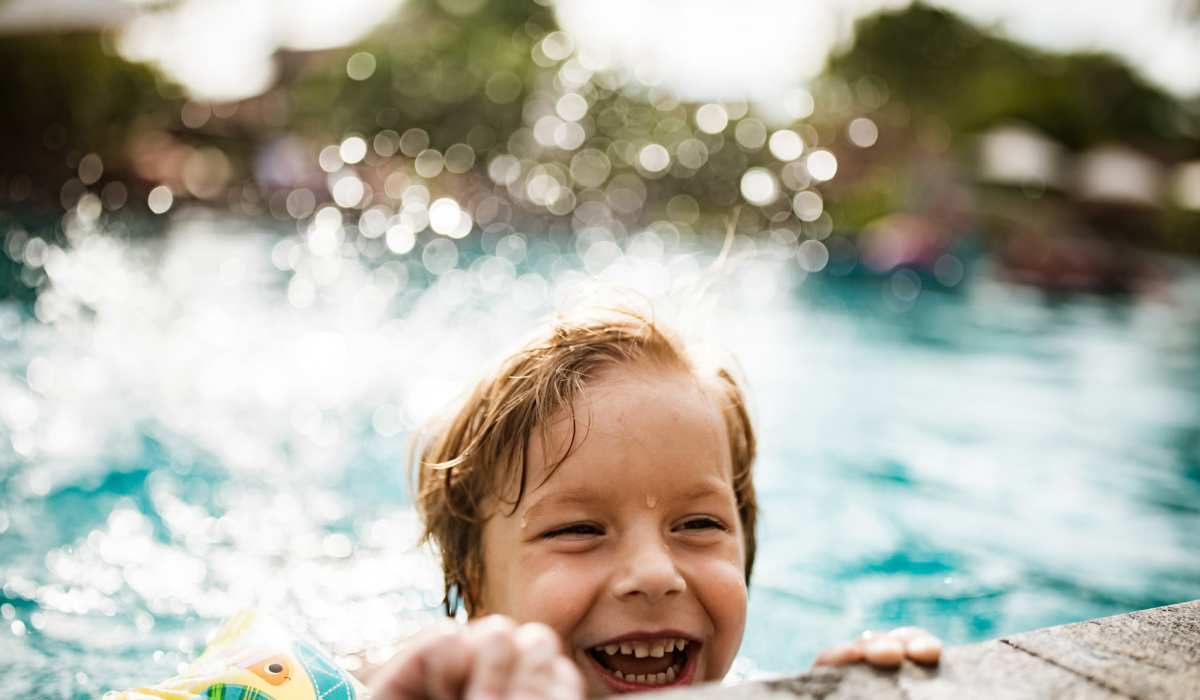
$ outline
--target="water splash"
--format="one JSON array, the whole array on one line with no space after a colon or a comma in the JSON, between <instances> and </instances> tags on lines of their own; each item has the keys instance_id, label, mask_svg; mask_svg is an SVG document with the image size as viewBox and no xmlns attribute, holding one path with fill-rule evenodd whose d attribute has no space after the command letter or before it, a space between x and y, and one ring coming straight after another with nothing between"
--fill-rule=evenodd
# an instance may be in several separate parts
<instances>
[{"instance_id":1,"label":"water splash","mask_svg":"<svg viewBox=\"0 0 1200 700\"><path fill-rule=\"evenodd\" d=\"M424 237L406 254L373 259L347 245L325 248L227 220L182 215L166 239L136 244L98 230L46 248L42 265L48 279L31 309L0 303L0 552L6 564L0 583L0 643L15 672L0 675L0 687L19 697L35 681L73 695L165 677L196 652L214 621L247 604L276 608L348 663L357 650L376 663L438 614L441 569L415 543L419 530L402 474L408 432L458 394L473 372L597 274L658 296L692 288L715 251L690 249L659 227L628 236L581 234L575 251L561 252L546 240L510 232L489 253L472 238L455 241L456 266L436 276L421 259ZM737 352L750 381L760 443L757 485L764 512L746 653L764 668L793 669L808 650L779 644L778 614L828 631L814 646L849 637L852 629L903 620L926 625L952 642L1185 598L1200 580L1187 535L1200 525L1194 507L1200 488L1188 474L1200 423L1198 319L1183 308L1136 302L1114 308L1083 300L1049 307L1016 290L977 282L960 297L921 292L906 314L879 308L879 287L797 271L798 237L779 236L772 242L734 241L735 264L710 296L678 313ZM799 512L829 537L792 538ZM60 678L63 666L85 675Z\"/></svg>"},{"instance_id":2,"label":"water splash","mask_svg":"<svg viewBox=\"0 0 1200 700\"><path fill-rule=\"evenodd\" d=\"M74 686L84 694L170 675L197 652L209 627L239 608L252 605L276 609L348 663L362 650L375 663L436 616L441 593L440 568L427 552L414 549L420 531L402 476L409 432L458 394L477 368L592 279L535 239L511 232L491 255L456 240L456 267L421 258L424 246L445 238L420 236L411 254L374 260L351 247L313 245L302 236L279 237L241 222L178 210L173 228L160 241L134 244L102 229L97 221L68 220L68 241L48 245L37 261L47 278L31 309L0 303L0 529L12 551L0 581L8 650L19 631L20 682L57 682L48 669L70 664L90 680ZM594 272L650 293L693 283L698 253L666 246L652 230L624 240L608 237L605 259L587 258ZM0 672L0 688L14 689L15 678ZM525 255L527 243L544 251L541 259Z\"/></svg>"}]
</instances>

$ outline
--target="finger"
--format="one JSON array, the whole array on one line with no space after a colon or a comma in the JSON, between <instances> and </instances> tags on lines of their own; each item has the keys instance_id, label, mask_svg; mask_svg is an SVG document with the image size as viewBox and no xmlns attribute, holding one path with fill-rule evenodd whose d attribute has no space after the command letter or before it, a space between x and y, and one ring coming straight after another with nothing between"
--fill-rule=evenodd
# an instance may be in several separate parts
<instances>
[{"instance_id":1,"label":"finger","mask_svg":"<svg viewBox=\"0 0 1200 700\"><path fill-rule=\"evenodd\" d=\"M561 642L559 636L548 626L538 623L530 623L519 626L514 635L518 656L512 680L509 688L510 696L516 699L545 697L549 695L555 697L556 685L559 680L556 675L559 669L558 661L568 661L561 655Z\"/></svg>"},{"instance_id":2,"label":"finger","mask_svg":"<svg viewBox=\"0 0 1200 700\"><path fill-rule=\"evenodd\" d=\"M421 661L416 654L401 653L391 660L372 677L369 696L377 700L406 700L424 697L424 677Z\"/></svg>"},{"instance_id":3,"label":"finger","mask_svg":"<svg viewBox=\"0 0 1200 700\"><path fill-rule=\"evenodd\" d=\"M509 690L511 700L578 700L584 696L584 683L580 671L572 661L562 655L555 655L538 666L519 672Z\"/></svg>"},{"instance_id":4,"label":"finger","mask_svg":"<svg viewBox=\"0 0 1200 700\"><path fill-rule=\"evenodd\" d=\"M898 666L904 658L905 652L903 644L897 639L884 635L871 638L863 642L863 655L866 661L872 665L878 667L892 668Z\"/></svg>"},{"instance_id":5,"label":"finger","mask_svg":"<svg viewBox=\"0 0 1200 700\"><path fill-rule=\"evenodd\" d=\"M862 661L864 657L862 644L855 642L840 644L830 648L821 653L814 662L813 666L841 666Z\"/></svg>"},{"instance_id":6,"label":"finger","mask_svg":"<svg viewBox=\"0 0 1200 700\"><path fill-rule=\"evenodd\" d=\"M464 696L465 700L500 700L507 692L517 659L518 652L514 638L515 626L509 619L498 616L491 616L477 623L474 630L467 637L474 648L474 662Z\"/></svg>"},{"instance_id":7,"label":"finger","mask_svg":"<svg viewBox=\"0 0 1200 700\"><path fill-rule=\"evenodd\" d=\"M930 636L928 632L921 628L913 626L904 626L889 631L887 635L899 640L904 644L920 636Z\"/></svg>"},{"instance_id":8,"label":"finger","mask_svg":"<svg viewBox=\"0 0 1200 700\"><path fill-rule=\"evenodd\" d=\"M531 668L547 664L554 658L560 655L562 646L559 636L549 627L541 623L526 623L517 628L514 635L514 639L519 651L519 664L523 667Z\"/></svg>"},{"instance_id":9,"label":"finger","mask_svg":"<svg viewBox=\"0 0 1200 700\"><path fill-rule=\"evenodd\" d=\"M943 643L937 638L928 634L914 638L906 643L906 652L908 657L914 661L921 664L931 665L939 663Z\"/></svg>"},{"instance_id":10,"label":"finger","mask_svg":"<svg viewBox=\"0 0 1200 700\"><path fill-rule=\"evenodd\" d=\"M373 675L370 696L376 700L405 700L427 697L428 665L430 659L439 656L438 650L444 646L453 647L458 644L458 638L461 628L456 625L438 627L428 630L415 639L402 651L395 656Z\"/></svg>"},{"instance_id":11,"label":"finger","mask_svg":"<svg viewBox=\"0 0 1200 700\"><path fill-rule=\"evenodd\" d=\"M553 700L581 700L585 694L585 688L582 675L576 664L567 658L560 655L552 661L551 671L552 675L552 681L549 687L552 691L551 696Z\"/></svg>"},{"instance_id":12,"label":"finger","mask_svg":"<svg viewBox=\"0 0 1200 700\"><path fill-rule=\"evenodd\" d=\"M424 686L427 698L434 700L459 700L475 663L476 650L464 642L466 632L460 630L457 634L444 636L423 649L424 669L425 673Z\"/></svg>"}]
</instances>

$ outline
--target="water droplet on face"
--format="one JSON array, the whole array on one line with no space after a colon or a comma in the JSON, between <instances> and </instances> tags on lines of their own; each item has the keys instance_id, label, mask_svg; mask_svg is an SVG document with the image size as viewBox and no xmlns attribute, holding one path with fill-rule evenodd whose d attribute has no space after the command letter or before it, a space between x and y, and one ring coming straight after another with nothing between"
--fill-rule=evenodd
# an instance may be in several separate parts
<instances>
[{"instance_id":1,"label":"water droplet on face","mask_svg":"<svg viewBox=\"0 0 1200 700\"><path fill-rule=\"evenodd\" d=\"M657 502L657 498L653 495L647 494L645 498L646 508L655 508Z\"/></svg>"}]
</instances>

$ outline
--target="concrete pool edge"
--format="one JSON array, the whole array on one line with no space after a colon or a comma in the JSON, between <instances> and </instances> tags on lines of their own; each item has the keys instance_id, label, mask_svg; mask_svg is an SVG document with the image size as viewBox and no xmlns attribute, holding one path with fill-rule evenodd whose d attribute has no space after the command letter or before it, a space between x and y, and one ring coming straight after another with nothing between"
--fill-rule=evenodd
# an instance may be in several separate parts
<instances>
[{"instance_id":1,"label":"concrete pool edge","mask_svg":"<svg viewBox=\"0 0 1200 700\"><path fill-rule=\"evenodd\" d=\"M795 698L843 699L866 698L915 700L972 697L1025 698L1200 698L1200 600L1015 634L977 644L946 648L940 665L930 669L907 662L896 671L880 671L861 666L818 669L794 676L729 686L712 686L653 694L677 697L688 693L696 700L789 700Z\"/></svg>"}]
</instances>

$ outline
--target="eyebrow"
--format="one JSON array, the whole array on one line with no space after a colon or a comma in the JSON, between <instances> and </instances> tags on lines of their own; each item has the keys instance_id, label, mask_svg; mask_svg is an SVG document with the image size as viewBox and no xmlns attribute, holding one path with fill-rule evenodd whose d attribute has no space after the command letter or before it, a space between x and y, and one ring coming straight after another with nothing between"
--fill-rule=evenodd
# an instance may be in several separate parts
<instances>
[{"instance_id":1,"label":"eyebrow","mask_svg":"<svg viewBox=\"0 0 1200 700\"><path fill-rule=\"evenodd\" d=\"M576 488L563 490L550 494L539 500L533 502L526 510L526 515L533 515L545 508L557 505L591 505L603 499L601 495L589 489Z\"/></svg>"},{"instance_id":2,"label":"eyebrow","mask_svg":"<svg viewBox=\"0 0 1200 700\"><path fill-rule=\"evenodd\" d=\"M605 499L608 494L585 488L572 488L559 491L534 502L526 509L526 515L536 515L538 511L552 506L571 505L592 505ZM714 485L709 479L694 485L671 500L691 501L709 497L716 497L725 498L725 489Z\"/></svg>"},{"instance_id":3,"label":"eyebrow","mask_svg":"<svg viewBox=\"0 0 1200 700\"><path fill-rule=\"evenodd\" d=\"M725 496L725 489L716 486L707 480L694 486L682 494L682 500L697 500L701 498L712 496L722 497ZM731 494L733 489L730 489Z\"/></svg>"}]
</instances>

